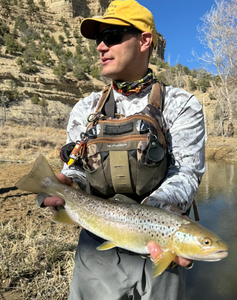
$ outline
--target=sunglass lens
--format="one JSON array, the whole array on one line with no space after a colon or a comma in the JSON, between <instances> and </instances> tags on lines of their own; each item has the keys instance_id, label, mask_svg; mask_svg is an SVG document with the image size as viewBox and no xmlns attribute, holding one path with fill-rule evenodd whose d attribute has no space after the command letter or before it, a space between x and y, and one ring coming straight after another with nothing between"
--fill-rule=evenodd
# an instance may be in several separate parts
<instances>
[{"instance_id":1,"label":"sunglass lens","mask_svg":"<svg viewBox=\"0 0 237 300\"><path fill-rule=\"evenodd\" d=\"M120 32L117 30L105 30L97 36L96 41L97 45L99 45L102 41L104 42L106 46L110 46L121 42L122 41L123 33L124 32Z\"/></svg>"}]
</instances>

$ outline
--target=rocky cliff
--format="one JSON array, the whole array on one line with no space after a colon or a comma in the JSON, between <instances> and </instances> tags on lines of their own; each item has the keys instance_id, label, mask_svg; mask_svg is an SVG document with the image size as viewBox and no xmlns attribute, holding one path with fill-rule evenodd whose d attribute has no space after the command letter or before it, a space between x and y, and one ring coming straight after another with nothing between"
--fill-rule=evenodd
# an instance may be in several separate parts
<instances>
[{"instance_id":1,"label":"rocky cliff","mask_svg":"<svg viewBox=\"0 0 237 300\"><path fill-rule=\"evenodd\" d=\"M59 16L63 16L65 18L71 18L79 16L84 18L87 17L97 15L102 15L105 11L111 0L45 0L45 6L49 8L51 11ZM36 1L40 2L40 0Z\"/></svg>"},{"instance_id":2,"label":"rocky cliff","mask_svg":"<svg viewBox=\"0 0 237 300\"><path fill-rule=\"evenodd\" d=\"M86 78L79 80L70 71L67 75L60 78L53 73L53 68L58 66L62 60L60 55L56 51L51 49L55 39L57 46L61 46L61 51L66 55L71 53L75 57L75 52L78 45L77 39L74 35L74 31L79 29L80 22L83 18L96 15L103 15L111 0L26 0L22 0L20 5L8 4L4 2L0 1L0 108L5 106L7 94L12 91L12 86L18 93L22 99L28 100L35 96L42 100L51 101L58 101L72 105L92 91L100 91L104 86L104 82L96 79L87 73ZM5 30L5 25L9 27L10 34L15 36L15 40L25 48L24 52L17 51L13 54L6 50L6 42L4 45L4 33L1 37L1 30ZM35 51L41 50L44 54L51 55L50 60L55 62L53 66L43 62L36 58L31 59L33 53L25 50L34 44L35 46ZM158 34L159 43L154 51L153 55L157 56L164 60L165 42L161 34ZM37 69L36 73L22 71L21 67L22 61L27 62L31 61ZM37 32L38 37L35 39L25 42L26 39ZM83 47L89 48L86 41L82 39L81 43ZM25 21L28 25L26 30L21 29ZM0 113L0 121L3 120L2 113ZM60 36L65 40L60 42ZM6 110L9 115L11 110Z\"/></svg>"}]
</instances>

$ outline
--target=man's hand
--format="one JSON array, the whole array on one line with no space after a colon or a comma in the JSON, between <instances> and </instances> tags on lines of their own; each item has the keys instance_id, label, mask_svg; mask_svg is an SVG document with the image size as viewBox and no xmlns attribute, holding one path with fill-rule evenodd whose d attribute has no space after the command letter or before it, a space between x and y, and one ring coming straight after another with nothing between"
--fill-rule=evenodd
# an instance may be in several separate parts
<instances>
[{"instance_id":1,"label":"man's hand","mask_svg":"<svg viewBox=\"0 0 237 300\"><path fill-rule=\"evenodd\" d=\"M187 268L191 268L193 261L189 259L184 258L177 256L176 256L173 261L177 264L183 267ZM155 258L158 254L162 253L162 251L158 245L154 242L149 242L147 245L152 258Z\"/></svg>"},{"instance_id":2,"label":"man's hand","mask_svg":"<svg viewBox=\"0 0 237 300\"><path fill-rule=\"evenodd\" d=\"M63 206L65 205L65 201L60 197L54 196L49 196L45 198L41 206L42 207L50 207ZM57 175L57 177L61 182L70 186L71 186L73 182L71 178L64 175L64 174L61 174Z\"/></svg>"}]
</instances>

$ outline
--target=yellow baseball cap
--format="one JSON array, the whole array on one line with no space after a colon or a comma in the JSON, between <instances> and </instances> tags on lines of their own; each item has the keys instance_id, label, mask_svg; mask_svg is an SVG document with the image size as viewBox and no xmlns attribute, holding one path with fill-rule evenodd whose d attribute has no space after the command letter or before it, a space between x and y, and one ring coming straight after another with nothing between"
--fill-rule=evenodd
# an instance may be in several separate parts
<instances>
[{"instance_id":1,"label":"yellow baseball cap","mask_svg":"<svg viewBox=\"0 0 237 300\"><path fill-rule=\"evenodd\" d=\"M99 17L87 18L82 21L80 29L83 36L89 39L94 39L98 31L100 23L115 25L126 26L133 26L143 32L151 32L153 35L153 47L155 47L157 43L157 32L155 26L154 19L152 13L148 9L141 5L135 0L115 0L110 4L105 13L103 17Z\"/></svg>"}]
</instances>

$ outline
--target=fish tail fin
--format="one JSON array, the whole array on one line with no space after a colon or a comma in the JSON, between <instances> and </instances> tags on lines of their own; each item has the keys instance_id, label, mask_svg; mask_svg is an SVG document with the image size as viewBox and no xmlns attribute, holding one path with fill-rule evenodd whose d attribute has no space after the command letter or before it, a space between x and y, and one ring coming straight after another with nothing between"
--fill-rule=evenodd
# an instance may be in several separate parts
<instances>
[{"instance_id":1,"label":"fish tail fin","mask_svg":"<svg viewBox=\"0 0 237 300\"><path fill-rule=\"evenodd\" d=\"M16 183L16 187L22 190L23 190L35 193L41 193L50 194L50 185L45 182L44 182L46 178L49 178L50 182L59 182L59 181L45 158L41 153L36 160L34 164L30 173L24 176Z\"/></svg>"}]
</instances>

